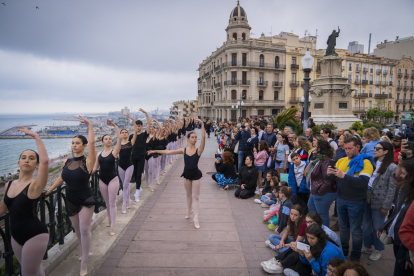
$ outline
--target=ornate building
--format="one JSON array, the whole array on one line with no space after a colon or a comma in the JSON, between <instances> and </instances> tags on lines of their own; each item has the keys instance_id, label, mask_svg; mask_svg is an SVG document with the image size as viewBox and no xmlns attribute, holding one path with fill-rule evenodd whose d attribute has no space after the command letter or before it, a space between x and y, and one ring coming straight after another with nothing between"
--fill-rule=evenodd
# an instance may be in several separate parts
<instances>
[{"instance_id":1,"label":"ornate building","mask_svg":"<svg viewBox=\"0 0 414 276\"><path fill-rule=\"evenodd\" d=\"M251 28L248 23L246 11L239 4L231 11L229 23L226 29L226 40L221 47L216 50L199 65L198 91L199 109L198 114L201 119L208 118L215 120L236 120L240 115L240 111L236 107L238 101L243 101L241 117L246 117L258 115L263 116L275 115L285 108L285 73L286 69L285 46L282 42L274 42L271 37L250 38L250 32Z\"/></svg>"},{"instance_id":2,"label":"ornate building","mask_svg":"<svg viewBox=\"0 0 414 276\"><path fill-rule=\"evenodd\" d=\"M400 113L403 111L407 111L413 108L414 104L414 96L413 98L414 90L414 61L410 58L404 58L399 60L395 68L394 79L396 90L395 105L396 103L395 113L396 111L396 117L401 115Z\"/></svg>"},{"instance_id":3,"label":"ornate building","mask_svg":"<svg viewBox=\"0 0 414 276\"><path fill-rule=\"evenodd\" d=\"M173 106L169 109L170 111L170 118L175 118L173 117L178 116L180 119L188 117L197 117L198 115L198 101L196 100L192 100L184 101L186 100L183 100L179 101L173 102Z\"/></svg>"}]
</instances>

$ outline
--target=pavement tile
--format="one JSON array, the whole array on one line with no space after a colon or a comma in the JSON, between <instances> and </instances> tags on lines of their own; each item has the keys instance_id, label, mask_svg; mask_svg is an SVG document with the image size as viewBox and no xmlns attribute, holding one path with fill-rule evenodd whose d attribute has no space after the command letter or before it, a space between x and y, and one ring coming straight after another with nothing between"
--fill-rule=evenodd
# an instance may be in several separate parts
<instances>
[{"instance_id":1,"label":"pavement tile","mask_svg":"<svg viewBox=\"0 0 414 276\"><path fill-rule=\"evenodd\" d=\"M157 240L172 241L176 240L183 241L196 241L200 240L209 241L232 241L237 242L239 239L236 231L231 232L229 231L198 231L194 228L192 223L189 223L189 228L193 227L194 230L180 231L175 232L171 231L139 231L133 240ZM200 221L201 227L203 223Z\"/></svg>"},{"instance_id":2,"label":"pavement tile","mask_svg":"<svg viewBox=\"0 0 414 276\"><path fill-rule=\"evenodd\" d=\"M162 231L171 231L184 230L188 230L189 226L189 221L192 225L192 220L188 220L186 221L182 220L179 222L151 222L147 221L141 226L140 230L145 231L157 230ZM233 231L235 226L234 227L234 223L227 223L203 222L202 227L197 231Z\"/></svg>"},{"instance_id":3,"label":"pavement tile","mask_svg":"<svg viewBox=\"0 0 414 276\"><path fill-rule=\"evenodd\" d=\"M137 276L212 276L210 275L219 276L248 276L249 272L245 269L231 268L226 269L220 268L221 269L207 268L156 268L158 269L142 267L144 268L129 268L119 267L115 269L113 276L114 275Z\"/></svg>"}]
</instances>

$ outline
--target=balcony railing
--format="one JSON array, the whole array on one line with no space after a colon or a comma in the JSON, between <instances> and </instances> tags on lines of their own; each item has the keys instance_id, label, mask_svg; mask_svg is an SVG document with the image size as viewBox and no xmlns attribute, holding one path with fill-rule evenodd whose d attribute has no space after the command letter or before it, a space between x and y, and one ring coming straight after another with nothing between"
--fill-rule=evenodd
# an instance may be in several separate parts
<instances>
[{"instance_id":1,"label":"balcony railing","mask_svg":"<svg viewBox=\"0 0 414 276\"><path fill-rule=\"evenodd\" d=\"M414 100L412 99L410 99L409 102L409 103L413 104L411 103L414 103Z\"/></svg>"},{"instance_id":2,"label":"balcony railing","mask_svg":"<svg viewBox=\"0 0 414 276\"><path fill-rule=\"evenodd\" d=\"M291 64L291 69L294 70L298 70L299 68L299 64Z\"/></svg>"},{"instance_id":3,"label":"balcony railing","mask_svg":"<svg viewBox=\"0 0 414 276\"><path fill-rule=\"evenodd\" d=\"M296 97L290 97L289 102L290 103L300 103L300 98Z\"/></svg>"},{"instance_id":4,"label":"balcony railing","mask_svg":"<svg viewBox=\"0 0 414 276\"><path fill-rule=\"evenodd\" d=\"M214 72L218 72L216 71L220 70L221 66L220 68L220 65L214 68Z\"/></svg>"},{"instance_id":5,"label":"balcony railing","mask_svg":"<svg viewBox=\"0 0 414 276\"><path fill-rule=\"evenodd\" d=\"M238 82L240 82L239 86L240 85L247 85L245 86L250 85L250 80L242 80Z\"/></svg>"},{"instance_id":6,"label":"balcony railing","mask_svg":"<svg viewBox=\"0 0 414 276\"><path fill-rule=\"evenodd\" d=\"M384 75L388 74L388 70L383 70L383 75Z\"/></svg>"},{"instance_id":7,"label":"balcony railing","mask_svg":"<svg viewBox=\"0 0 414 276\"><path fill-rule=\"evenodd\" d=\"M393 98L392 93L389 93L388 96L388 98L392 99Z\"/></svg>"},{"instance_id":8,"label":"balcony railing","mask_svg":"<svg viewBox=\"0 0 414 276\"><path fill-rule=\"evenodd\" d=\"M354 97L359 98L367 98L368 97L368 93L357 93L359 94L355 93Z\"/></svg>"},{"instance_id":9,"label":"balcony railing","mask_svg":"<svg viewBox=\"0 0 414 276\"><path fill-rule=\"evenodd\" d=\"M371 81L370 79L369 84L372 85L373 83L372 79Z\"/></svg>"},{"instance_id":10,"label":"balcony railing","mask_svg":"<svg viewBox=\"0 0 414 276\"><path fill-rule=\"evenodd\" d=\"M354 84L355 83L356 84L360 84L360 80L355 80Z\"/></svg>"},{"instance_id":11,"label":"balcony railing","mask_svg":"<svg viewBox=\"0 0 414 276\"><path fill-rule=\"evenodd\" d=\"M353 112L359 113L363 112L362 113L367 111L369 109L365 107L354 107L353 110Z\"/></svg>"},{"instance_id":12,"label":"balcony railing","mask_svg":"<svg viewBox=\"0 0 414 276\"><path fill-rule=\"evenodd\" d=\"M414 74L411 74L411 79L414 79Z\"/></svg>"},{"instance_id":13,"label":"balcony railing","mask_svg":"<svg viewBox=\"0 0 414 276\"><path fill-rule=\"evenodd\" d=\"M398 75L398 78L400 78L404 75L402 73L398 73L397 77Z\"/></svg>"},{"instance_id":14,"label":"balcony railing","mask_svg":"<svg viewBox=\"0 0 414 276\"><path fill-rule=\"evenodd\" d=\"M409 74L404 74L404 78L409 78Z\"/></svg>"},{"instance_id":15,"label":"balcony railing","mask_svg":"<svg viewBox=\"0 0 414 276\"><path fill-rule=\"evenodd\" d=\"M397 98L396 103L406 103L409 101L406 99L398 99Z\"/></svg>"},{"instance_id":16,"label":"balcony railing","mask_svg":"<svg viewBox=\"0 0 414 276\"><path fill-rule=\"evenodd\" d=\"M382 84L382 86L387 86L388 84L388 82L387 81L383 81Z\"/></svg>"},{"instance_id":17,"label":"balcony railing","mask_svg":"<svg viewBox=\"0 0 414 276\"><path fill-rule=\"evenodd\" d=\"M283 82L274 82L276 81L272 82L272 86L275 87L283 86Z\"/></svg>"},{"instance_id":18,"label":"balcony railing","mask_svg":"<svg viewBox=\"0 0 414 276\"><path fill-rule=\"evenodd\" d=\"M290 87L298 87L300 83L299 81L290 81Z\"/></svg>"},{"instance_id":19,"label":"balcony railing","mask_svg":"<svg viewBox=\"0 0 414 276\"><path fill-rule=\"evenodd\" d=\"M204 78L208 77L210 74L209 72L208 72L204 74Z\"/></svg>"},{"instance_id":20,"label":"balcony railing","mask_svg":"<svg viewBox=\"0 0 414 276\"><path fill-rule=\"evenodd\" d=\"M268 86L268 81L257 81L257 85L260 86Z\"/></svg>"},{"instance_id":21,"label":"balcony railing","mask_svg":"<svg viewBox=\"0 0 414 276\"><path fill-rule=\"evenodd\" d=\"M393 86L393 82L391 81L389 81L389 86Z\"/></svg>"},{"instance_id":22,"label":"balcony railing","mask_svg":"<svg viewBox=\"0 0 414 276\"><path fill-rule=\"evenodd\" d=\"M66 195L66 184L63 184L48 195L42 194L37 206L38 210L37 212L40 220L47 227L49 234L48 248L51 248L55 244L63 245L65 242L65 236L72 231L73 228L67 212L65 206L67 206ZM17 275L16 272L20 272L20 264L18 264L18 268L14 267L14 253L11 246L10 215L11 214L7 213L0 217L0 223L5 226L0 228L0 234L3 241L3 251L1 255L4 259L4 270L0 271L6 275ZM105 209L105 202L99 190L99 171L91 175L89 183L96 201L98 202L100 207L96 206L94 210L96 214ZM48 259L48 252L47 250L43 258L44 260ZM25 226L30 228L30 225Z\"/></svg>"},{"instance_id":23,"label":"balcony railing","mask_svg":"<svg viewBox=\"0 0 414 276\"><path fill-rule=\"evenodd\" d=\"M375 85L381 85L381 81L377 81L376 80Z\"/></svg>"},{"instance_id":24,"label":"balcony railing","mask_svg":"<svg viewBox=\"0 0 414 276\"><path fill-rule=\"evenodd\" d=\"M402 86L396 86L398 87L395 89L400 90L402 89Z\"/></svg>"},{"instance_id":25,"label":"balcony railing","mask_svg":"<svg viewBox=\"0 0 414 276\"><path fill-rule=\"evenodd\" d=\"M305 85L305 81L301 81L301 86L304 87ZM314 82L313 81L309 81L309 86L312 86Z\"/></svg>"},{"instance_id":26,"label":"balcony railing","mask_svg":"<svg viewBox=\"0 0 414 276\"><path fill-rule=\"evenodd\" d=\"M375 98L384 99L384 98L388 98L388 94L375 94Z\"/></svg>"},{"instance_id":27,"label":"balcony railing","mask_svg":"<svg viewBox=\"0 0 414 276\"><path fill-rule=\"evenodd\" d=\"M376 74L381 74L381 69L376 69Z\"/></svg>"},{"instance_id":28,"label":"balcony railing","mask_svg":"<svg viewBox=\"0 0 414 276\"><path fill-rule=\"evenodd\" d=\"M360 72L360 68L361 67L357 66L355 72Z\"/></svg>"},{"instance_id":29,"label":"balcony railing","mask_svg":"<svg viewBox=\"0 0 414 276\"><path fill-rule=\"evenodd\" d=\"M368 97L372 97L373 96L372 93L367 94L370 96Z\"/></svg>"},{"instance_id":30,"label":"balcony railing","mask_svg":"<svg viewBox=\"0 0 414 276\"><path fill-rule=\"evenodd\" d=\"M410 88L410 91L414 91L414 87L412 85Z\"/></svg>"},{"instance_id":31,"label":"balcony railing","mask_svg":"<svg viewBox=\"0 0 414 276\"><path fill-rule=\"evenodd\" d=\"M363 73L367 73L368 72L368 68L363 67L365 68L363 68Z\"/></svg>"},{"instance_id":32,"label":"balcony railing","mask_svg":"<svg viewBox=\"0 0 414 276\"><path fill-rule=\"evenodd\" d=\"M278 63L273 63L253 62L248 62L242 61L242 63L237 63L237 65L233 65L233 63L231 62L224 62L221 66L222 69L228 67L256 67L268 69L278 69L282 70L286 69L286 65Z\"/></svg>"},{"instance_id":33,"label":"balcony railing","mask_svg":"<svg viewBox=\"0 0 414 276\"><path fill-rule=\"evenodd\" d=\"M221 87L221 83L219 82L217 83L215 83L214 86L216 88L220 88Z\"/></svg>"},{"instance_id":34,"label":"balcony railing","mask_svg":"<svg viewBox=\"0 0 414 276\"><path fill-rule=\"evenodd\" d=\"M404 86L403 89L405 91L406 91L410 88L408 86Z\"/></svg>"},{"instance_id":35,"label":"balcony railing","mask_svg":"<svg viewBox=\"0 0 414 276\"><path fill-rule=\"evenodd\" d=\"M367 85L368 84L368 80L362 80L362 85Z\"/></svg>"}]
</instances>

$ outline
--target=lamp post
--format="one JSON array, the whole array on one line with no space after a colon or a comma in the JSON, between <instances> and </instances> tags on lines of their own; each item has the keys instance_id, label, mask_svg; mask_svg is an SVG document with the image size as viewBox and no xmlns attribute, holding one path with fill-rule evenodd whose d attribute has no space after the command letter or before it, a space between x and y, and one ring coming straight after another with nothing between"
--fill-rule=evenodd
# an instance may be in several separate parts
<instances>
[{"instance_id":1,"label":"lamp post","mask_svg":"<svg viewBox=\"0 0 414 276\"><path fill-rule=\"evenodd\" d=\"M243 101L244 98L245 100L246 96L242 96L241 94L240 99L241 100L236 103L236 106L232 105L232 109L237 108L235 109L239 109L239 116L240 114L239 118L243 117L242 116L242 109L245 103Z\"/></svg>"},{"instance_id":2,"label":"lamp post","mask_svg":"<svg viewBox=\"0 0 414 276\"><path fill-rule=\"evenodd\" d=\"M305 131L308 127L308 118L309 98L309 83L310 79L309 74L311 70L313 65L314 59L310 54L310 53L308 49L305 55L301 60L303 69L305 73L305 77L304 79L305 83L304 104L304 110L303 108L304 114L303 122L304 121L303 125L303 129L304 133Z\"/></svg>"}]
</instances>

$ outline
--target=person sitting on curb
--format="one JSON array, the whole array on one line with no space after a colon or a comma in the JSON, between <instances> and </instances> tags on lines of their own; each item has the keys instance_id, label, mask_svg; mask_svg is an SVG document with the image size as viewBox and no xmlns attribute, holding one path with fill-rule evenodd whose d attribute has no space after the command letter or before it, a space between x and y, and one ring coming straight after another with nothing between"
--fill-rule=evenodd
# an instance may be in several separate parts
<instances>
[{"instance_id":1,"label":"person sitting on curb","mask_svg":"<svg viewBox=\"0 0 414 276\"><path fill-rule=\"evenodd\" d=\"M239 176L238 183L240 186L235 192L235 197L241 198L242 199L246 199L251 197L255 195L255 192L257 184L258 173L257 169L253 164L253 157L251 156L247 156L245 162L246 166L243 166L241 170L240 171Z\"/></svg>"}]
</instances>

